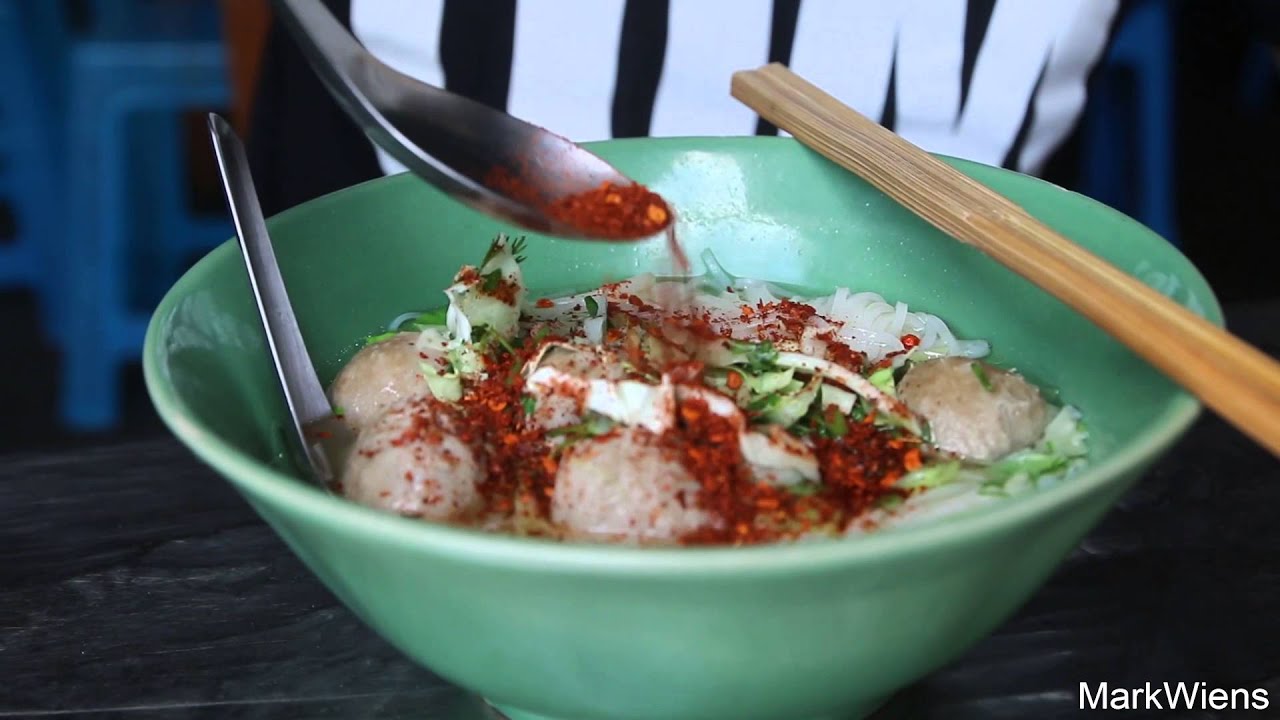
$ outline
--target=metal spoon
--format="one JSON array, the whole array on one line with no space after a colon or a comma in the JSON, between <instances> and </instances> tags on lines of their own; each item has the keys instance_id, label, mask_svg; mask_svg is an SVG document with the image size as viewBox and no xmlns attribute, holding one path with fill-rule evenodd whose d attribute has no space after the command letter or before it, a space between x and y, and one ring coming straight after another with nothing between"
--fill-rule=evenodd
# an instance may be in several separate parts
<instances>
[{"instance_id":1,"label":"metal spoon","mask_svg":"<svg viewBox=\"0 0 1280 720\"><path fill-rule=\"evenodd\" d=\"M318 0L276 0L275 8L330 92L373 142L420 177L460 201L484 213L538 232L568 238L604 240L633 240L654 235L666 227L640 235L594 236L550 216L524 198L486 184L486 177L495 167L507 170L547 201L596 188L606 181L626 186L633 182L602 159L562 137L471 100L424 83L390 68L367 51Z\"/></svg>"},{"instance_id":2,"label":"metal spoon","mask_svg":"<svg viewBox=\"0 0 1280 720\"><path fill-rule=\"evenodd\" d=\"M217 114L209 114L208 123L229 207L273 360L288 409L297 446L316 482L326 488L334 478L334 468L340 467L340 450L349 445L349 431L342 420L333 416L332 410L306 348L283 282L260 206L242 142L228 123Z\"/></svg>"}]
</instances>

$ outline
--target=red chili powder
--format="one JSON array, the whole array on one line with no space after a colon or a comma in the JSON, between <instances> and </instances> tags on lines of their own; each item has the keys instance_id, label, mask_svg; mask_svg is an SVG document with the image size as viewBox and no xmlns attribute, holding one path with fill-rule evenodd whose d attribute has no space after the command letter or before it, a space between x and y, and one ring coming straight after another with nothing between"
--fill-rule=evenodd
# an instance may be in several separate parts
<instances>
[{"instance_id":1,"label":"red chili powder","mask_svg":"<svg viewBox=\"0 0 1280 720\"><path fill-rule=\"evenodd\" d=\"M535 186L508 168L497 166L489 170L482 180L482 184L520 202L539 208L548 215L585 233L609 237L638 238L654 235L670 225L672 214L664 199L641 184L635 183L624 185L606 182L595 188L553 199L545 197ZM687 261L681 262L684 254L671 236L669 240L678 263L687 265Z\"/></svg>"}]
</instances>

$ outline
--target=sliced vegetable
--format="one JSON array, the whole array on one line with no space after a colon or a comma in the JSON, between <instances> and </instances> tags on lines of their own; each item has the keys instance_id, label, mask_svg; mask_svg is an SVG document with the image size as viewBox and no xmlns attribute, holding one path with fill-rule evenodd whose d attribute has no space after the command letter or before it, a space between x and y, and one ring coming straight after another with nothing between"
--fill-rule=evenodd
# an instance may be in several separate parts
<instances>
[{"instance_id":1,"label":"sliced vegetable","mask_svg":"<svg viewBox=\"0 0 1280 720\"><path fill-rule=\"evenodd\" d=\"M821 387L820 394L820 402L825 406L830 406L835 407L843 414L847 415L853 412L855 404L857 404L858 399L855 394L829 384L825 384Z\"/></svg>"},{"instance_id":2,"label":"sliced vegetable","mask_svg":"<svg viewBox=\"0 0 1280 720\"><path fill-rule=\"evenodd\" d=\"M982 363L976 361L970 363L970 368L980 384L988 392L994 392L994 388L988 376Z\"/></svg>"},{"instance_id":3,"label":"sliced vegetable","mask_svg":"<svg viewBox=\"0 0 1280 720\"><path fill-rule=\"evenodd\" d=\"M461 380L456 372L442 374L430 363L424 362L420 364L420 369L425 379L429 390L435 398L444 402L455 403L462 399L463 389Z\"/></svg>"},{"instance_id":4,"label":"sliced vegetable","mask_svg":"<svg viewBox=\"0 0 1280 720\"><path fill-rule=\"evenodd\" d=\"M790 394L776 394L777 400L764 413L765 419L784 428L788 428L805 416L816 399L821 383L815 379L810 385Z\"/></svg>"},{"instance_id":5,"label":"sliced vegetable","mask_svg":"<svg viewBox=\"0 0 1280 720\"><path fill-rule=\"evenodd\" d=\"M779 353L772 342L753 343L742 341L730 341L729 346L735 357L735 364L742 363L748 372L754 375L758 375L778 369L777 364Z\"/></svg>"},{"instance_id":6,"label":"sliced vegetable","mask_svg":"<svg viewBox=\"0 0 1280 720\"><path fill-rule=\"evenodd\" d=\"M1002 483L1020 475L1024 475L1031 479L1059 471L1066 468L1069 460L1065 455L1032 451L1022 451L1013 454L991 466L988 470L988 475L993 481Z\"/></svg>"},{"instance_id":7,"label":"sliced vegetable","mask_svg":"<svg viewBox=\"0 0 1280 720\"><path fill-rule=\"evenodd\" d=\"M896 483L897 487L908 489L925 489L938 487L952 482L958 477L962 464L958 461L949 461L926 466L911 472L904 476Z\"/></svg>"},{"instance_id":8,"label":"sliced vegetable","mask_svg":"<svg viewBox=\"0 0 1280 720\"><path fill-rule=\"evenodd\" d=\"M830 361L797 353L783 352L778 355L777 362L779 366L793 368L799 371L822 375L826 379L840 385L872 402L878 412L877 417L882 419L879 424L899 427L915 435L919 435L919 419L902 403L873 385L868 379Z\"/></svg>"},{"instance_id":9,"label":"sliced vegetable","mask_svg":"<svg viewBox=\"0 0 1280 720\"><path fill-rule=\"evenodd\" d=\"M513 252L518 244L510 242L506 236L500 234L495 238L480 268L463 267L455 277L455 283L445 291L450 303L446 316L446 324L453 338L460 342L473 342L473 328L483 325L507 339L515 336L525 293L519 261ZM498 297L493 294L505 283L510 283L515 290L507 294L511 297Z\"/></svg>"},{"instance_id":10,"label":"sliced vegetable","mask_svg":"<svg viewBox=\"0 0 1280 720\"><path fill-rule=\"evenodd\" d=\"M874 371L867 379L872 385L887 395L896 397L895 380L895 368L891 367L887 367Z\"/></svg>"}]
</instances>

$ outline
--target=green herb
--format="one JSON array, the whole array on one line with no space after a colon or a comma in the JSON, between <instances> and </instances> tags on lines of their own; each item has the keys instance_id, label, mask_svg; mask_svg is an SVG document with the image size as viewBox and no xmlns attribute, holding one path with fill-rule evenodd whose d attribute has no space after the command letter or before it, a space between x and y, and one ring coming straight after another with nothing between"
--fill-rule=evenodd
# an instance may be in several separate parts
<instances>
[{"instance_id":1,"label":"green herb","mask_svg":"<svg viewBox=\"0 0 1280 720\"><path fill-rule=\"evenodd\" d=\"M491 260L495 259L504 246L508 243L509 238L504 234L500 234L495 237L481 263L481 267L488 264ZM526 237L522 236L510 241L510 249L513 256L517 263L522 263L526 258L520 254L525 249L526 243Z\"/></svg>"},{"instance_id":2,"label":"green herb","mask_svg":"<svg viewBox=\"0 0 1280 720\"><path fill-rule=\"evenodd\" d=\"M542 325L533 335L531 340L535 343L539 343L551 334L551 328L547 325Z\"/></svg>"},{"instance_id":3,"label":"green herb","mask_svg":"<svg viewBox=\"0 0 1280 720\"><path fill-rule=\"evenodd\" d=\"M514 386L519 379L524 367L524 362L518 362L513 364L507 376L504 380L504 384L509 387Z\"/></svg>"},{"instance_id":4,"label":"green herb","mask_svg":"<svg viewBox=\"0 0 1280 720\"><path fill-rule=\"evenodd\" d=\"M492 293L498 289L503 278L501 269L496 269L481 276L482 280L481 287L482 292L487 293Z\"/></svg>"},{"instance_id":5,"label":"green herb","mask_svg":"<svg viewBox=\"0 0 1280 720\"><path fill-rule=\"evenodd\" d=\"M759 396L749 402L746 409L750 412L755 413L761 413L766 411L777 405L781 399L780 395L774 393Z\"/></svg>"},{"instance_id":6,"label":"green herb","mask_svg":"<svg viewBox=\"0 0 1280 720\"><path fill-rule=\"evenodd\" d=\"M742 356L745 363L745 368L751 373L757 375L777 369L776 363L780 355L771 342L752 343L743 341L730 341L730 347L733 352Z\"/></svg>"},{"instance_id":7,"label":"green herb","mask_svg":"<svg viewBox=\"0 0 1280 720\"><path fill-rule=\"evenodd\" d=\"M983 366L980 362L975 361L970 363L970 368L984 389L988 392L994 392L994 388Z\"/></svg>"},{"instance_id":8,"label":"green herb","mask_svg":"<svg viewBox=\"0 0 1280 720\"><path fill-rule=\"evenodd\" d=\"M513 355L516 351L516 346L501 334L495 331L486 324L479 324L472 327L471 340L472 345L481 346L482 351L492 348L495 344Z\"/></svg>"},{"instance_id":9,"label":"green herb","mask_svg":"<svg viewBox=\"0 0 1280 720\"><path fill-rule=\"evenodd\" d=\"M521 397L521 402L525 415L531 415L535 412L537 404L536 398L529 395L525 395Z\"/></svg>"},{"instance_id":10,"label":"green herb","mask_svg":"<svg viewBox=\"0 0 1280 720\"><path fill-rule=\"evenodd\" d=\"M343 407L335 405L331 409L332 414L336 417L341 418L345 416L345 411Z\"/></svg>"},{"instance_id":11,"label":"green herb","mask_svg":"<svg viewBox=\"0 0 1280 720\"><path fill-rule=\"evenodd\" d=\"M445 325L446 323L448 308L444 307L422 313L406 322L401 327L403 328L407 326L420 330L428 327Z\"/></svg>"},{"instance_id":12,"label":"green herb","mask_svg":"<svg viewBox=\"0 0 1280 720\"><path fill-rule=\"evenodd\" d=\"M580 439L600 436L612 430L615 424L613 420L599 414L590 414L582 421L576 424L564 426L550 430L546 434L550 437L564 437L572 439Z\"/></svg>"},{"instance_id":13,"label":"green herb","mask_svg":"<svg viewBox=\"0 0 1280 720\"><path fill-rule=\"evenodd\" d=\"M392 338L399 334L400 331L389 331L378 334L367 336L364 342L364 345L372 345Z\"/></svg>"},{"instance_id":14,"label":"green herb","mask_svg":"<svg viewBox=\"0 0 1280 720\"><path fill-rule=\"evenodd\" d=\"M865 400L860 398L858 403L855 404L849 415L851 419L856 422L860 422L866 418L871 412L869 405Z\"/></svg>"},{"instance_id":15,"label":"green herb","mask_svg":"<svg viewBox=\"0 0 1280 720\"><path fill-rule=\"evenodd\" d=\"M595 319L598 315L599 309L599 305L593 296L587 296L585 299L585 304L590 317Z\"/></svg>"},{"instance_id":16,"label":"green herb","mask_svg":"<svg viewBox=\"0 0 1280 720\"><path fill-rule=\"evenodd\" d=\"M826 424L827 430L830 436L834 438L844 437L848 432L848 426L844 415L840 413L835 412L830 420Z\"/></svg>"},{"instance_id":17,"label":"green herb","mask_svg":"<svg viewBox=\"0 0 1280 720\"><path fill-rule=\"evenodd\" d=\"M500 251L506 236L499 234L492 242L481 262L481 267L488 264L491 260L495 258Z\"/></svg>"},{"instance_id":18,"label":"green herb","mask_svg":"<svg viewBox=\"0 0 1280 720\"><path fill-rule=\"evenodd\" d=\"M902 505L905 501L903 497L895 494L881 496L874 502L875 507L886 510L893 510Z\"/></svg>"},{"instance_id":19,"label":"green herb","mask_svg":"<svg viewBox=\"0 0 1280 720\"><path fill-rule=\"evenodd\" d=\"M498 333L490 333L490 338L510 354L514 354L516 351L516 346L510 341Z\"/></svg>"},{"instance_id":20,"label":"green herb","mask_svg":"<svg viewBox=\"0 0 1280 720\"><path fill-rule=\"evenodd\" d=\"M801 437L815 436L830 439L837 439L847 435L849 428L847 418L834 406L823 406L819 403L814 403L805 415L798 420L790 430L794 434Z\"/></svg>"},{"instance_id":21,"label":"green herb","mask_svg":"<svg viewBox=\"0 0 1280 720\"><path fill-rule=\"evenodd\" d=\"M1008 457L991 466L987 472L989 478L993 481L1002 484L1019 474L1024 474L1033 479L1046 475L1058 472L1066 468L1070 461L1066 456L1058 454L1029 451L1022 451Z\"/></svg>"},{"instance_id":22,"label":"green herb","mask_svg":"<svg viewBox=\"0 0 1280 720\"><path fill-rule=\"evenodd\" d=\"M800 483L788 486L788 490L793 494L799 496L811 496L816 494L822 490L820 483L804 482Z\"/></svg>"}]
</instances>

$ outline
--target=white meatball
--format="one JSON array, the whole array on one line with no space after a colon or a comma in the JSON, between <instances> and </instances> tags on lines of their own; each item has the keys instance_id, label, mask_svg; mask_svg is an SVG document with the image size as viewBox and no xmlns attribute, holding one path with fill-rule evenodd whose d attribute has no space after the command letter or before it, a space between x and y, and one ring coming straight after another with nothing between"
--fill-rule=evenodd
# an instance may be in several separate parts
<instances>
[{"instance_id":1,"label":"white meatball","mask_svg":"<svg viewBox=\"0 0 1280 720\"><path fill-rule=\"evenodd\" d=\"M402 515L442 521L464 518L480 509L482 502L477 486L483 477L473 449L452 433L453 423L447 410L431 399L420 396L393 405L377 420L360 432L354 447L348 456L342 480L343 494L364 505L393 511Z\"/></svg>"},{"instance_id":2,"label":"white meatball","mask_svg":"<svg viewBox=\"0 0 1280 720\"><path fill-rule=\"evenodd\" d=\"M552 519L571 536L632 542L672 542L685 534L718 521L695 504L700 486L680 463L652 442L653 436L640 430L626 429L616 434L575 444L564 454L557 472L551 506Z\"/></svg>"},{"instance_id":3,"label":"white meatball","mask_svg":"<svg viewBox=\"0 0 1280 720\"><path fill-rule=\"evenodd\" d=\"M414 333L400 333L388 339L369 345L359 351L344 367L332 385L331 396L333 404L343 409L345 419L353 429L358 430L372 423L391 405L405 398L426 392L426 384L420 368L421 359L415 343L418 336Z\"/></svg>"},{"instance_id":4,"label":"white meatball","mask_svg":"<svg viewBox=\"0 0 1280 720\"><path fill-rule=\"evenodd\" d=\"M991 461L1032 444L1041 436L1050 418L1049 408L1036 387L1015 373L1001 370L980 362L962 358L948 357L915 364L909 369L898 386L898 397L910 408L928 421L934 442L939 448L979 461ZM973 364L977 364L991 386L985 388Z\"/></svg>"}]
</instances>

